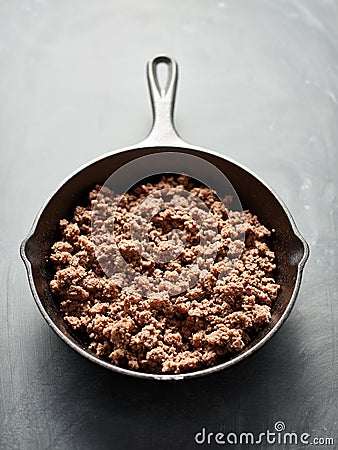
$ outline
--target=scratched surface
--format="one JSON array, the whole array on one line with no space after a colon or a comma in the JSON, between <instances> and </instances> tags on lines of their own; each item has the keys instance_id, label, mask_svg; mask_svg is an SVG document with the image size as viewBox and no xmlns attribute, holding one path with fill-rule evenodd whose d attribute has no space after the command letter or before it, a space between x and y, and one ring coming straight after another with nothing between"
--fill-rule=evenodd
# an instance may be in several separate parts
<instances>
[{"instance_id":1,"label":"scratched surface","mask_svg":"<svg viewBox=\"0 0 338 450\"><path fill-rule=\"evenodd\" d=\"M25 0L5 0L0 3L0 135L1 163L0 277L1 281L0 374L1 403L0 450L81 449L192 449L198 447L193 438L204 426L210 432L262 432L274 429L275 422L284 421L287 431L306 432L313 437L335 437L337 446L337 309L338 295L337 262L338 76L338 1L308 0L155 1ZM87 361L70 349L49 330L34 304L18 249L38 210L49 194L66 175L88 160L109 150L140 141L147 134L151 121L144 71L145 61L154 55L165 52L175 57L181 65L176 120L178 130L187 141L219 151L247 165L273 187L286 202L312 250L295 309L282 329L263 349L241 364L218 375L181 384L152 383L118 376ZM303 448L302 445L284 447L261 444L257 448Z\"/></svg>"}]
</instances>

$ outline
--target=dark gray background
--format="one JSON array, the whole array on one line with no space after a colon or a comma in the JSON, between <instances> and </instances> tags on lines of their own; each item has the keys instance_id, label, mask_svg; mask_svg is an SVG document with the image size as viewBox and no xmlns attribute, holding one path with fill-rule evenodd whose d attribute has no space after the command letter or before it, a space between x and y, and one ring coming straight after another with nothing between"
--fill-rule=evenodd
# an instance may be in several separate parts
<instances>
[{"instance_id":1,"label":"dark gray background","mask_svg":"<svg viewBox=\"0 0 338 450\"><path fill-rule=\"evenodd\" d=\"M285 422L287 431L307 432L313 436L337 438L337 283L338 53L338 2L327 0L222 0L112 1L69 0L2 0L0 4L0 92L1 212L0 229L1 325L0 330L1 414L0 449L195 449L194 436L204 425L210 431L262 432L278 421ZM145 77L145 61L159 52L174 56L181 65L176 120L178 130L187 141L216 150L247 165L275 189L287 203L311 249L300 293L292 314L279 333L253 357L232 369L214 376L178 384L140 381L115 375L85 360L61 342L47 326L35 306L18 253L19 244L31 226L34 216L49 194L69 173L88 160L112 149L140 141L148 132L151 120ZM284 448L263 445L259 448Z\"/></svg>"}]
</instances>

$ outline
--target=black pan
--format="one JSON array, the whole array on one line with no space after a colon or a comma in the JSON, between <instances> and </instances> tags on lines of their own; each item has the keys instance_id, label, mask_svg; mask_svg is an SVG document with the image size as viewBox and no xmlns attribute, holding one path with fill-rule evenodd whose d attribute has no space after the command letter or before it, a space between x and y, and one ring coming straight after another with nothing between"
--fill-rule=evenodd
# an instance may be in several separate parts
<instances>
[{"instance_id":1,"label":"black pan","mask_svg":"<svg viewBox=\"0 0 338 450\"><path fill-rule=\"evenodd\" d=\"M185 143L178 135L173 124L173 114L177 80L177 63L173 59L166 56L158 56L147 64L147 74L154 117L153 127L148 137L139 144L114 151L106 154L81 167L64 181L49 198L37 216L28 235L21 245L21 256L25 264L31 289L37 305L41 313L53 330L71 347L90 360L116 372L142 378L166 380L180 380L209 374L229 367L241 361L253 353L271 338L286 320L295 302L299 289L304 266L309 254L308 245L299 232L291 215L281 199L258 177L244 166L218 153ZM58 223L61 218L71 217L75 206L82 203L89 191L96 183L104 184L111 174L125 164L142 156L170 151L193 155L206 160L224 173L236 191L244 209L248 209L259 217L260 221L268 228L276 230L271 245L277 259L276 282L282 286L272 310L272 320L244 350L227 361L216 366L190 373L165 375L142 373L120 368L97 357L87 349L64 323L50 289L49 283L53 276L52 268L48 260L51 246L58 237ZM157 68L161 62L167 66L169 74L167 84L164 90L160 87ZM163 173L168 172L163 166Z\"/></svg>"}]
</instances>

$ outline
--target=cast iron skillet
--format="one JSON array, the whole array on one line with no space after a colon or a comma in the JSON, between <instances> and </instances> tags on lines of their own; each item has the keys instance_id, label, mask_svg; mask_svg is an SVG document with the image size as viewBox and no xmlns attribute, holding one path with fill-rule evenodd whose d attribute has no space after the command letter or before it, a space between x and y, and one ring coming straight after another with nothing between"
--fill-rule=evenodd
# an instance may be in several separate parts
<instances>
[{"instance_id":1,"label":"cast iron skillet","mask_svg":"<svg viewBox=\"0 0 338 450\"><path fill-rule=\"evenodd\" d=\"M113 371L141 378L164 380L181 380L209 374L229 367L241 361L253 353L271 338L286 320L295 302L300 285L304 266L309 254L308 245L299 232L291 215L281 199L258 177L242 165L215 152L186 143L178 136L173 123L173 114L177 80L177 64L175 60L166 56L159 56L148 62L147 74L154 118L152 130L147 138L139 144L110 152L84 165L66 179L49 198L37 216L28 235L21 245L21 256L25 264L31 289L37 305L41 313L53 330L72 348L90 360ZM244 209L248 209L259 217L260 221L270 229L276 230L272 244L277 260L276 280L282 287L272 310L272 320L251 343L243 351L222 364L206 369L184 374L161 375L136 372L118 367L100 359L88 350L85 345L78 341L63 321L49 287L49 283L53 275L48 259L51 247L57 238L59 220L72 214L74 207L82 202L90 190L96 183L103 184L112 173L126 163L139 157L166 151L186 153L202 158L214 165L225 174L235 189ZM157 70L159 63L164 63L169 71L168 80L165 90L160 87Z\"/></svg>"}]
</instances>

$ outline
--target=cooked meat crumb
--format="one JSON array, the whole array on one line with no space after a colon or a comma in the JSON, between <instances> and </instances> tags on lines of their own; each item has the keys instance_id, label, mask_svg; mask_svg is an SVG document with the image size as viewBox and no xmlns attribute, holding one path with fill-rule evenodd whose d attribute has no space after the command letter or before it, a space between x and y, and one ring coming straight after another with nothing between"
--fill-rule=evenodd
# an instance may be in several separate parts
<instances>
[{"instance_id":1,"label":"cooked meat crumb","mask_svg":"<svg viewBox=\"0 0 338 450\"><path fill-rule=\"evenodd\" d=\"M163 176L159 182L139 184L120 198L117 209L113 194L108 188L97 185L89 194L89 203L85 206L76 206L72 220L60 219L61 240L52 245L50 258L55 270L50 286L59 303L59 308L64 320L79 338L99 357L118 366L132 370L150 373L180 373L194 371L215 365L242 351L271 319L271 307L281 287L274 280L275 256L268 246L267 239L272 233L249 211L233 211L222 202L213 191L184 175L176 176ZM198 281L194 275L184 284L179 276L199 257L200 236L198 222L192 213L170 207L154 216L148 229L148 246L166 255L171 251L169 235L174 228L179 230L185 235L185 245L181 252L167 261L146 259L133 239L130 225L134 209L151 194L159 190L173 188L184 190L199 198L208 208L217 224L218 236L210 236L216 248L215 258L203 272ZM111 249L109 233L113 227L120 253L131 268L142 276L138 288L124 285L104 270L111 262L109 256ZM159 290L150 296L145 289L144 274L158 281ZM103 233L99 244L94 240L92 222L94 209L100 214L95 219L95 225ZM169 296L163 283L164 276L175 287ZM114 208L114 222L110 220Z\"/></svg>"}]
</instances>

